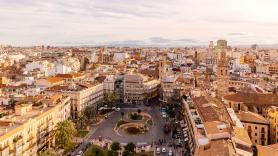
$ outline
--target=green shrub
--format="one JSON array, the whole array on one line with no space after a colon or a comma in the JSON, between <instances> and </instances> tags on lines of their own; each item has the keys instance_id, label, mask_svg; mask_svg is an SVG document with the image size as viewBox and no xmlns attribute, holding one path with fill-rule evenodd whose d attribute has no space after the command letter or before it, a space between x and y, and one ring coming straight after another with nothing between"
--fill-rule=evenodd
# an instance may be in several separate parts
<instances>
[{"instance_id":1,"label":"green shrub","mask_svg":"<svg viewBox=\"0 0 278 156\"><path fill-rule=\"evenodd\" d=\"M141 117L143 116L137 113L130 113L129 116L130 119L135 120L142 120L143 117Z\"/></svg>"}]
</instances>

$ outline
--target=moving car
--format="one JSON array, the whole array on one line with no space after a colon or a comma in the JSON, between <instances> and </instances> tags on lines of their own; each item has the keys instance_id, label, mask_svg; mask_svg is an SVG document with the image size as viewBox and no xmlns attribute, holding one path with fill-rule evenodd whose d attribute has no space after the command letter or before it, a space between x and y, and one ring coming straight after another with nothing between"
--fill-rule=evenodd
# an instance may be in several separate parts
<instances>
[{"instance_id":1,"label":"moving car","mask_svg":"<svg viewBox=\"0 0 278 156\"><path fill-rule=\"evenodd\" d=\"M168 156L172 156L173 154L173 153L171 149L169 149Z\"/></svg>"},{"instance_id":2,"label":"moving car","mask_svg":"<svg viewBox=\"0 0 278 156\"><path fill-rule=\"evenodd\" d=\"M161 150L159 149L161 148L157 147L156 152L158 154L159 154Z\"/></svg>"},{"instance_id":3,"label":"moving car","mask_svg":"<svg viewBox=\"0 0 278 156\"><path fill-rule=\"evenodd\" d=\"M83 151L79 151L77 155L78 156L82 156L83 155Z\"/></svg>"}]
</instances>

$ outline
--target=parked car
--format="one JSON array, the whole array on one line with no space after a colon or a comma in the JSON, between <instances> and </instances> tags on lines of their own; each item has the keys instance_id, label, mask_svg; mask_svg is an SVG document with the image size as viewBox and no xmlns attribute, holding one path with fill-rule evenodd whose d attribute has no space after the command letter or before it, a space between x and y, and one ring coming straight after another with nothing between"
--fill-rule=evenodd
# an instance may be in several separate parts
<instances>
[{"instance_id":1,"label":"parked car","mask_svg":"<svg viewBox=\"0 0 278 156\"><path fill-rule=\"evenodd\" d=\"M162 148L162 153L166 153L167 151L165 147Z\"/></svg>"}]
</instances>

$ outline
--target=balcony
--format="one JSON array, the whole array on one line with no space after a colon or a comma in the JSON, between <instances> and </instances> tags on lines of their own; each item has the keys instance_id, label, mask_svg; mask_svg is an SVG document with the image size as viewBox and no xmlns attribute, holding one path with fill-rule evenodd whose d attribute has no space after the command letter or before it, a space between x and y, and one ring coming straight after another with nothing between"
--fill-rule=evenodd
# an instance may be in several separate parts
<instances>
[{"instance_id":1,"label":"balcony","mask_svg":"<svg viewBox=\"0 0 278 156\"><path fill-rule=\"evenodd\" d=\"M0 147L0 152L4 151L5 150L9 149L9 145L7 144L2 147Z\"/></svg>"}]
</instances>

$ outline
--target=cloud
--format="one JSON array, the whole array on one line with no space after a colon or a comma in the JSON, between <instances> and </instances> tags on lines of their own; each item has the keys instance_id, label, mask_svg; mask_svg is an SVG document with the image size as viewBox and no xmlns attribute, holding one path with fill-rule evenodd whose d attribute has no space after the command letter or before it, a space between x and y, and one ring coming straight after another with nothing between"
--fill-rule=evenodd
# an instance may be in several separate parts
<instances>
[{"instance_id":1,"label":"cloud","mask_svg":"<svg viewBox=\"0 0 278 156\"><path fill-rule=\"evenodd\" d=\"M178 39L174 41L179 42L193 43L197 43L197 41L193 39L187 38L183 38L185 39Z\"/></svg>"},{"instance_id":2,"label":"cloud","mask_svg":"<svg viewBox=\"0 0 278 156\"><path fill-rule=\"evenodd\" d=\"M168 43L172 41L166 38L160 37L152 37L150 38L149 39L151 43L157 43L155 44L160 43Z\"/></svg>"},{"instance_id":3,"label":"cloud","mask_svg":"<svg viewBox=\"0 0 278 156\"><path fill-rule=\"evenodd\" d=\"M233 42L239 44L253 42L262 43L276 43L278 34L277 30L278 22L278 10L274 7L278 5L278 1L274 0L268 0L268 4L260 0L225 0L212 0L208 1L198 0L106 0L6 0L0 0L0 20L0 35L0 39L2 43L16 45L29 45L59 43L68 42L68 44L82 43L86 43L93 40L97 43L133 44L178 45L194 45L224 37ZM214 8L217 3L217 9Z\"/></svg>"},{"instance_id":4,"label":"cloud","mask_svg":"<svg viewBox=\"0 0 278 156\"><path fill-rule=\"evenodd\" d=\"M228 33L229 36L248 36L248 34L246 33Z\"/></svg>"},{"instance_id":5,"label":"cloud","mask_svg":"<svg viewBox=\"0 0 278 156\"><path fill-rule=\"evenodd\" d=\"M145 41L137 40L123 40L121 41L112 41L105 43L106 45L115 46L142 46L146 44Z\"/></svg>"}]
</instances>

